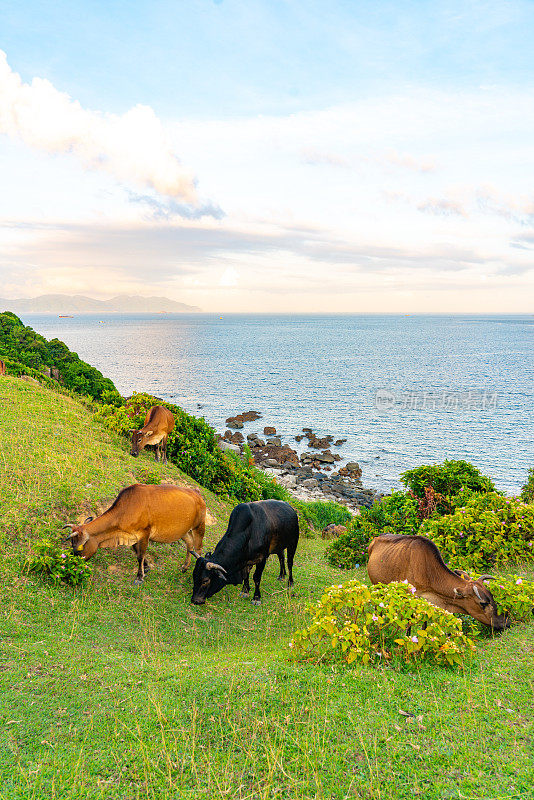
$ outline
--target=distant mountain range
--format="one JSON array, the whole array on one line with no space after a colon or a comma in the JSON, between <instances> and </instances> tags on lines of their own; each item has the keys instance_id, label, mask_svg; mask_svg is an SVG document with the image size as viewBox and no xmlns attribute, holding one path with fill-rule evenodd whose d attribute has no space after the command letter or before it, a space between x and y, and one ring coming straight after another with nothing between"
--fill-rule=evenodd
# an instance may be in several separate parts
<instances>
[{"instance_id":1,"label":"distant mountain range","mask_svg":"<svg viewBox=\"0 0 534 800\"><path fill-rule=\"evenodd\" d=\"M80 295L49 294L27 299L15 299L11 300L0 298L0 311L12 311L16 313L46 313L62 315L87 314L147 313L169 313L192 312L201 311L198 307L160 297L148 297L124 295L120 295L104 301Z\"/></svg>"}]
</instances>

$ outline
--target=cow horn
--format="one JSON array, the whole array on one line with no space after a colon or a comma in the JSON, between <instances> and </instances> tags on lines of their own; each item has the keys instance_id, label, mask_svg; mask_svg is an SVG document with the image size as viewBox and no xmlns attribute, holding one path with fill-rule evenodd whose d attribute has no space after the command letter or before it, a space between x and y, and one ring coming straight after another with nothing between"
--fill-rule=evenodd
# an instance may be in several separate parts
<instances>
[{"instance_id":1,"label":"cow horn","mask_svg":"<svg viewBox=\"0 0 534 800\"><path fill-rule=\"evenodd\" d=\"M188 552L190 552L192 556L193 556L197 559L201 557L199 553L196 550L192 549Z\"/></svg>"},{"instance_id":2,"label":"cow horn","mask_svg":"<svg viewBox=\"0 0 534 800\"><path fill-rule=\"evenodd\" d=\"M209 570L214 570L219 571L224 575L222 576L226 576L227 572L222 566L213 562L209 561L205 563L205 568Z\"/></svg>"},{"instance_id":3,"label":"cow horn","mask_svg":"<svg viewBox=\"0 0 534 800\"><path fill-rule=\"evenodd\" d=\"M495 580L495 577L491 575L483 575L479 577L478 580L484 581L489 580Z\"/></svg>"},{"instance_id":4,"label":"cow horn","mask_svg":"<svg viewBox=\"0 0 534 800\"><path fill-rule=\"evenodd\" d=\"M67 536L65 541L67 541L73 538L77 535L75 531L71 531L71 534L68 536Z\"/></svg>"},{"instance_id":5,"label":"cow horn","mask_svg":"<svg viewBox=\"0 0 534 800\"><path fill-rule=\"evenodd\" d=\"M473 586L474 593L481 602L483 602L485 601L481 594L480 593L478 588L475 583Z\"/></svg>"},{"instance_id":6,"label":"cow horn","mask_svg":"<svg viewBox=\"0 0 534 800\"><path fill-rule=\"evenodd\" d=\"M66 524L62 526L62 529L71 529L75 526L72 524Z\"/></svg>"}]
</instances>

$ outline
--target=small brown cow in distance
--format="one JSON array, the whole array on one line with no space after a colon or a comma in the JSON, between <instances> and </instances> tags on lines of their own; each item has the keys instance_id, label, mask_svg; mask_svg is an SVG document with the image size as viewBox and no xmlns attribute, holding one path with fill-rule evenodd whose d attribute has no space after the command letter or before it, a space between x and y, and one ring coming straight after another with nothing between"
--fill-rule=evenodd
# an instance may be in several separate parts
<instances>
[{"instance_id":1,"label":"small brown cow in distance","mask_svg":"<svg viewBox=\"0 0 534 800\"><path fill-rule=\"evenodd\" d=\"M149 541L168 543L182 540L187 548L187 555L181 571L186 571L191 563L191 554L198 558L202 548L205 529L206 505L201 495L193 489L171 485L154 485L134 484L121 491L110 508L96 518L89 517L83 524L63 526L72 530L68 538L75 553L88 560L99 547L114 548L120 545L130 545L136 554L139 566L135 583L142 583L148 571L148 565L145 555Z\"/></svg>"},{"instance_id":2,"label":"small brown cow in distance","mask_svg":"<svg viewBox=\"0 0 534 800\"><path fill-rule=\"evenodd\" d=\"M369 557L367 568L371 583L389 583L395 581L407 581L416 588L415 594L426 599L434 605L456 614L467 614L496 631L501 631L509 626L509 621L504 614L499 615L495 601L484 581L492 576L482 576L476 580L471 579L469 575L462 571L453 571L448 568L435 544L425 537L414 535L383 534L372 540L368 547Z\"/></svg>"},{"instance_id":3,"label":"small brown cow in distance","mask_svg":"<svg viewBox=\"0 0 534 800\"><path fill-rule=\"evenodd\" d=\"M175 423L173 414L164 406L152 406L145 417L145 425L139 430L132 430L131 451L132 456L137 457L142 450L148 445L156 445L155 454L155 460L158 461L162 455L163 463L167 464L167 446L168 434L174 429Z\"/></svg>"}]
</instances>

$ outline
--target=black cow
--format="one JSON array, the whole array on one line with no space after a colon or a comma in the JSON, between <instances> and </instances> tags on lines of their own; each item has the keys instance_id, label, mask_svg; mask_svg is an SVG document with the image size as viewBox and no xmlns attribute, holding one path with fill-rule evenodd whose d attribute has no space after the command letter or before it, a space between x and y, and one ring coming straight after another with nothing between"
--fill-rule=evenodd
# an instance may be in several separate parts
<instances>
[{"instance_id":1,"label":"black cow","mask_svg":"<svg viewBox=\"0 0 534 800\"><path fill-rule=\"evenodd\" d=\"M226 533L217 545L213 553L197 559L193 574L193 593L191 602L199 605L227 585L236 585L243 582L243 596L247 597L250 591L249 574L253 566L257 565L253 576L255 590L252 602L258 606L261 602L260 585L261 577L269 555L275 552L278 556L280 564L279 580L283 580L286 575L283 551L287 549L287 563L289 575L288 586L293 586L292 565L299 538L298 517L293 508L286 502L274 500L267 500L248 503L242 503L236 506L231 513Z\"/></svg>"}]
</instances>

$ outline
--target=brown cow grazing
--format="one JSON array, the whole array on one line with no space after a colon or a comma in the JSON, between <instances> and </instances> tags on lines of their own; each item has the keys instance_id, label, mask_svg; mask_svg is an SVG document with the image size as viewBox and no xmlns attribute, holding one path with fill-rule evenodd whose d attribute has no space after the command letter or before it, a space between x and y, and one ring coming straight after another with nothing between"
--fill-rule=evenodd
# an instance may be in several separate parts
<instances>
[{"instance_id":1,"label":"brown cow grazing","mask_svg":"<svg viewBox=\"0 0 534 800\"><path fill-rule=\"evenodd\" d=\"M389 583L395 581L407 581L415 587L417 596L423 597L436 606L456 614L467 614L496 631L501 631L510 625L508 618L503 614L499 615L493 596L483 581L492 576L482 576L474 581L468 574L460 570L456 572L448 568L435 544L423 536L384 534L372 540L368 547L369 557L367 568L371 583Z\"/></svg>"},{"instance_id":2,"label":"brown cow grazing","mask_svg":"<svg viewBox=\"0 0 534 800\"><path fill-rule=\"evenodd\" d=\"M0 376L1 376L5 375L6 371L6 366L4 361L2 360L0 360Z\"/></svg>"},{"instance_id":3,"label":"brown cow grazing","mask_svg":"<svg viewBox=\"0 0 534 800\"><path fill-rule=\"evenodd\" d=\"M74 552L86 559L90 558L99 547L114 548L120 545L131 545L137 556L139 565L135 583L142 583L149 568L145 556L149 541L168 543L182 540L187 548L187 555L181 571L187 571L191 561L191 554L198 558L201 551L205 529L206 505L201 495L193 489L171 485L154 485L134 484L121 491L110 508L96 518L89 517L82 525L64 525L72 531L67 540L71 541Z\"/></svg>"},{"instance_id":4,"label":"brown cow grazing","mask_svg":"<svg viewBox=\"0 0 534 800\"><path fill-rule=\"evenodd\" d=\"M174 416L168 409L163 406L152 406L145 417L145 425L139 430L135 430L131 431L132 435L131 448L131 455L137 457L146 445L156 445L155 454L155 460L158 461L162 452L162 457L163 463L167 463L167 444L168 434L174 429L175 423Z\"/></svg>"}]
</instances>

